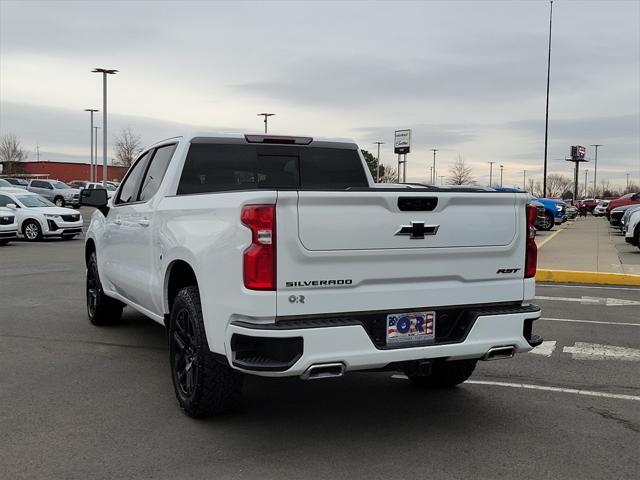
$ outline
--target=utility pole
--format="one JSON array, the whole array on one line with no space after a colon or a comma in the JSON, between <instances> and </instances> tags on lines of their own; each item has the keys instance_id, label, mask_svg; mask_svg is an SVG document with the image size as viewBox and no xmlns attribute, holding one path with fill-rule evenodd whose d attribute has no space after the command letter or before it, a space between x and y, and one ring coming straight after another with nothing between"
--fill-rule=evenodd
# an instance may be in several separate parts
<instances>
[{"instance_id":1,"label":"utility pole","mask_svg":"<svg viewBox=\"0 0 640 480\"><path fill-rule=\"evenodd\" d=\"M545 129L544 152L544 162L543 185L543 198L546 198L547 192L547 165L548 143L548 132L549 110L550 73L551 51L552 27L553 0L551 0L550 3L549 31L548 44L548 57L547 74L546 97Z\"/></svg>"},{"instance_id":2,"label":"utility pole","mask_svg":"<svg viewBox=\"0 0 640 480\"><path fill-rule=\"evenodd\" d=\"M268 130L268 117L273 116L275 116L275 113L258 113L257 116L263 116L264 118L264 133L266 134Z\"/></svg>"},{"instance_id":3,"label":"utility pole","mask_svg":"<svg viewBox=\"0 0 640 480\"><path fill-rule=\"evenodd\" d=\"M629 186L629 179L630 173L626 173L626 188L628 194L629 192L628 193Z\"/></svg>"},{"instance_id":4,"label":"utility pole","mask_svg":"<svg viewBox=\"0 0 640 480\"><path fill-rule=\"evenodd\" d=\"M378 142L372 142L377 145L377 151L376 172L376 180L375 178L376 183L379 183L380 169L380 145L384 144L384 142L376 141Z\"/></svg>"},{"instance_id":5,"label":"utility pole","mask_svg":"<svg viewBox=\"0 0 640 480\"><path fill-rule=\"evenodd\" d=\"M433 166L431 166L429 167L430 171L430 179L434 178L433 177ZM433 184L433 182L431 179L431 183Z\"/></svg>"},{"instance_id":6,"label":"utility pole","mask_svg":"<svg viewBox=\"0 0 640 480\"><path fill-rule=\"evenodd\" d=\"M433 167L432 174L431 183L435 185L437 182L436 183L437 176L436 178L437 173L436 168L436 152L439 150L435 148L430 150L433 151Z\"/></svg>"},{"instance_id":7,"label":"utility pole","mask_svg":"<svg viewBox=\"0 0 640 480\"><path fill-rule=\"evenodd\" d=\"M40 159L40 149L39 145L36 145L36 152L37 160L39 163Z\"/></svg>"},{"instance_id":8,"label":"utility pole","mask_svg":"<svg viewBox=\"0 0 640 480\"><path fill-rule=\"evenodd\" d=\"M598 152L598 148L604 145L600 144L591 144L590 146L596 147L595 148L594 171L594 178L593 182L594 186L593 193L594 191L594 198L597 197L597 170Z\"/></svg>"},{"instance_id":9,"label":"utility pole","mask_svg":"<svg viewBox=\"0 0 640 480\"><path fill-rule=\"evenodd\" d=\"M503 187L503 171L504 165L500 164L500 187Z\"/></svg>"},{"instance_id":10,"label":"utility pole","mask_svg":"<svg viewBox=\"0 0 640 480\"><path fill-rule=\"evenodd\" d=\"M443 180L446 177L442 175L440 177L439 175L440 181L440 185L444 185Z\"/></svg>"},{"instance_id":11,"label":"utility pole","mask_svg":"<svg viewBox=\"0 0 640 480\"><path fill-rule=\"evenodd\" d=\"M107 131L107 75L115 74L119 70L111 69L95 68L91 73L102 73L103 81L103 131L103 185L106 190L107 186L107 179L108 175L107 168L107 138L108 140Z\"/></svg>"},{"instance_id":12,"label":"utility pole","mask_svg":"<svg viewBox=\"0 0 640 480\"><path fill-rule=\"evenodd\" d=\"M90 169L90 181L94 182L93 175L93 167L94 151L93 134L94 130L93 127L93 123L94 113L100 111L96 109L85 109L86 112L90 112ZM97 148L97 143L96 146Z\"/></svg>"},{"instance_id":13,"label":"utility pole","mask_svg":"<svg viewBox=\"0 0 640 480\"><path fill-rule=\"evenodd\" d=\"M489 184L489 188L493 187L492 186L492 172L493 164L497 163L495 161L491 161L487 163L491 164L490 165L490 173Z\"/></svg>"},{"instance_id":14,"label":"utility pole","mask_svg":"<svg viewBox=\"0 0 640 480\"><path fill-rule=\"evenodd\" d=\"M526 172L528 171L524 170L523 171L523 190L526 190Z\"/></svg>"}]
</instances>

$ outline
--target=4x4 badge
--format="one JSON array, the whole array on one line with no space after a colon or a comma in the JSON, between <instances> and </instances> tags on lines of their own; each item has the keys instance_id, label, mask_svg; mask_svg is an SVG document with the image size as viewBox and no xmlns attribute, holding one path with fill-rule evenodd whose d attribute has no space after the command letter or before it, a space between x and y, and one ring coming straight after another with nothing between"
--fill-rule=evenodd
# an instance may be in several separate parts
<instances>
[{"instance_id":1,"label":"4x4 badge","mask_svg":"<svg viewBox=\"0 0 640 480\"><path fill-rule=\"evenodd\" d=\"M400 236L410 236L410 239L423 239L427 235L435 235L439 229L439 225L427 225L423 222L417 221L412 221L410 225L401 225L398 231L396 231L395 235Z\"/></svg>"}]
</instances>

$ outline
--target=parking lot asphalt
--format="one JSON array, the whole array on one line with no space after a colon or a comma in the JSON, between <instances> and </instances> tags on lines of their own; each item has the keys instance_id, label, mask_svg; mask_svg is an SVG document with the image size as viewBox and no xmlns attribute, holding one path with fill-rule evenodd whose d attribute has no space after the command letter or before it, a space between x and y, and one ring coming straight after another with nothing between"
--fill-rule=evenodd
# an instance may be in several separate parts
<instances>
[{"instance_id":1,"label":"parking lot asphalt","mask_svg":"<svg viewBox=\"0 0 640 480\"><path fill-rule=\"evenodd\" d=\"M195 421L180 413L172 389L163 327L128 309L121 325L99 328L89 325L84 308L83 241L50 241L36 244L16 242L0 252L0 479L182 479L419 478L636 479L640 472L640 289L581 285L538 285L536 302L543 307L543 319L536 322L535 331L547 341L535 351L506 361L480 362L470 382L451 390L418 390L402 376L389 373L352 373L338 379L304 382L297 379L247 379L242 409L208 421Z\"/></svg>"}]
</instances>

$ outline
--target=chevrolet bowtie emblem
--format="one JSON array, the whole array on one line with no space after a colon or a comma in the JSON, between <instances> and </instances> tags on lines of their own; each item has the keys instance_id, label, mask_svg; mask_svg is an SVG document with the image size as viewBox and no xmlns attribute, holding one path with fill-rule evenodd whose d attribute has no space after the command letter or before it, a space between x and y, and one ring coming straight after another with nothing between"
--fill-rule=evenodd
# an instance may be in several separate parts
<instances>
[{"instance_id":1,"label":"chevrolet bowtie emblem","mask_svg":"<svg viewBox=\"0 0 640 480\"><path fill-rule=\"evenodd\" d=\"M401 225L399 230L394 234L399 236L404 235L410 236L410 239L424 239L425 235L435 235L439 229L439 225L427 225L423 222L417 221L412 221L410 225Z\"/></svg>"}]
</instances>

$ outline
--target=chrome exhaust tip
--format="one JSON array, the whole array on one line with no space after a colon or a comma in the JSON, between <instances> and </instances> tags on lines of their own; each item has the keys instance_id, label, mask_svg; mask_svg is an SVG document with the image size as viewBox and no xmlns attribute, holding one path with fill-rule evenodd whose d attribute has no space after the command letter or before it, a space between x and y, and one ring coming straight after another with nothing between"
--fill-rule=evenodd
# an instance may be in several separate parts
<instances>
[{"instance_id":1,"label":"chrome exhaust tip","mask_svg":"<svg viewBox=\"0 0 640 480\"><path fill-rule=\"evenodd\" d=\"M316 364L309 367L300 377L303 380L308 380L341 377L345 371L345 365L340 362L334 363Z\"/></svg>"},{"instance_id":2,"label":"chrome exhaust tip","mask_svg":"<svg viewBox=\"0 0 640 480\"><path fill-rule=\"evenodd\" d=\"M504 359L512 358L515 353L515 346L500 346L490 348L486 354L482 358L483 361L488 361Z\"/></svg>"}]
</instances>

